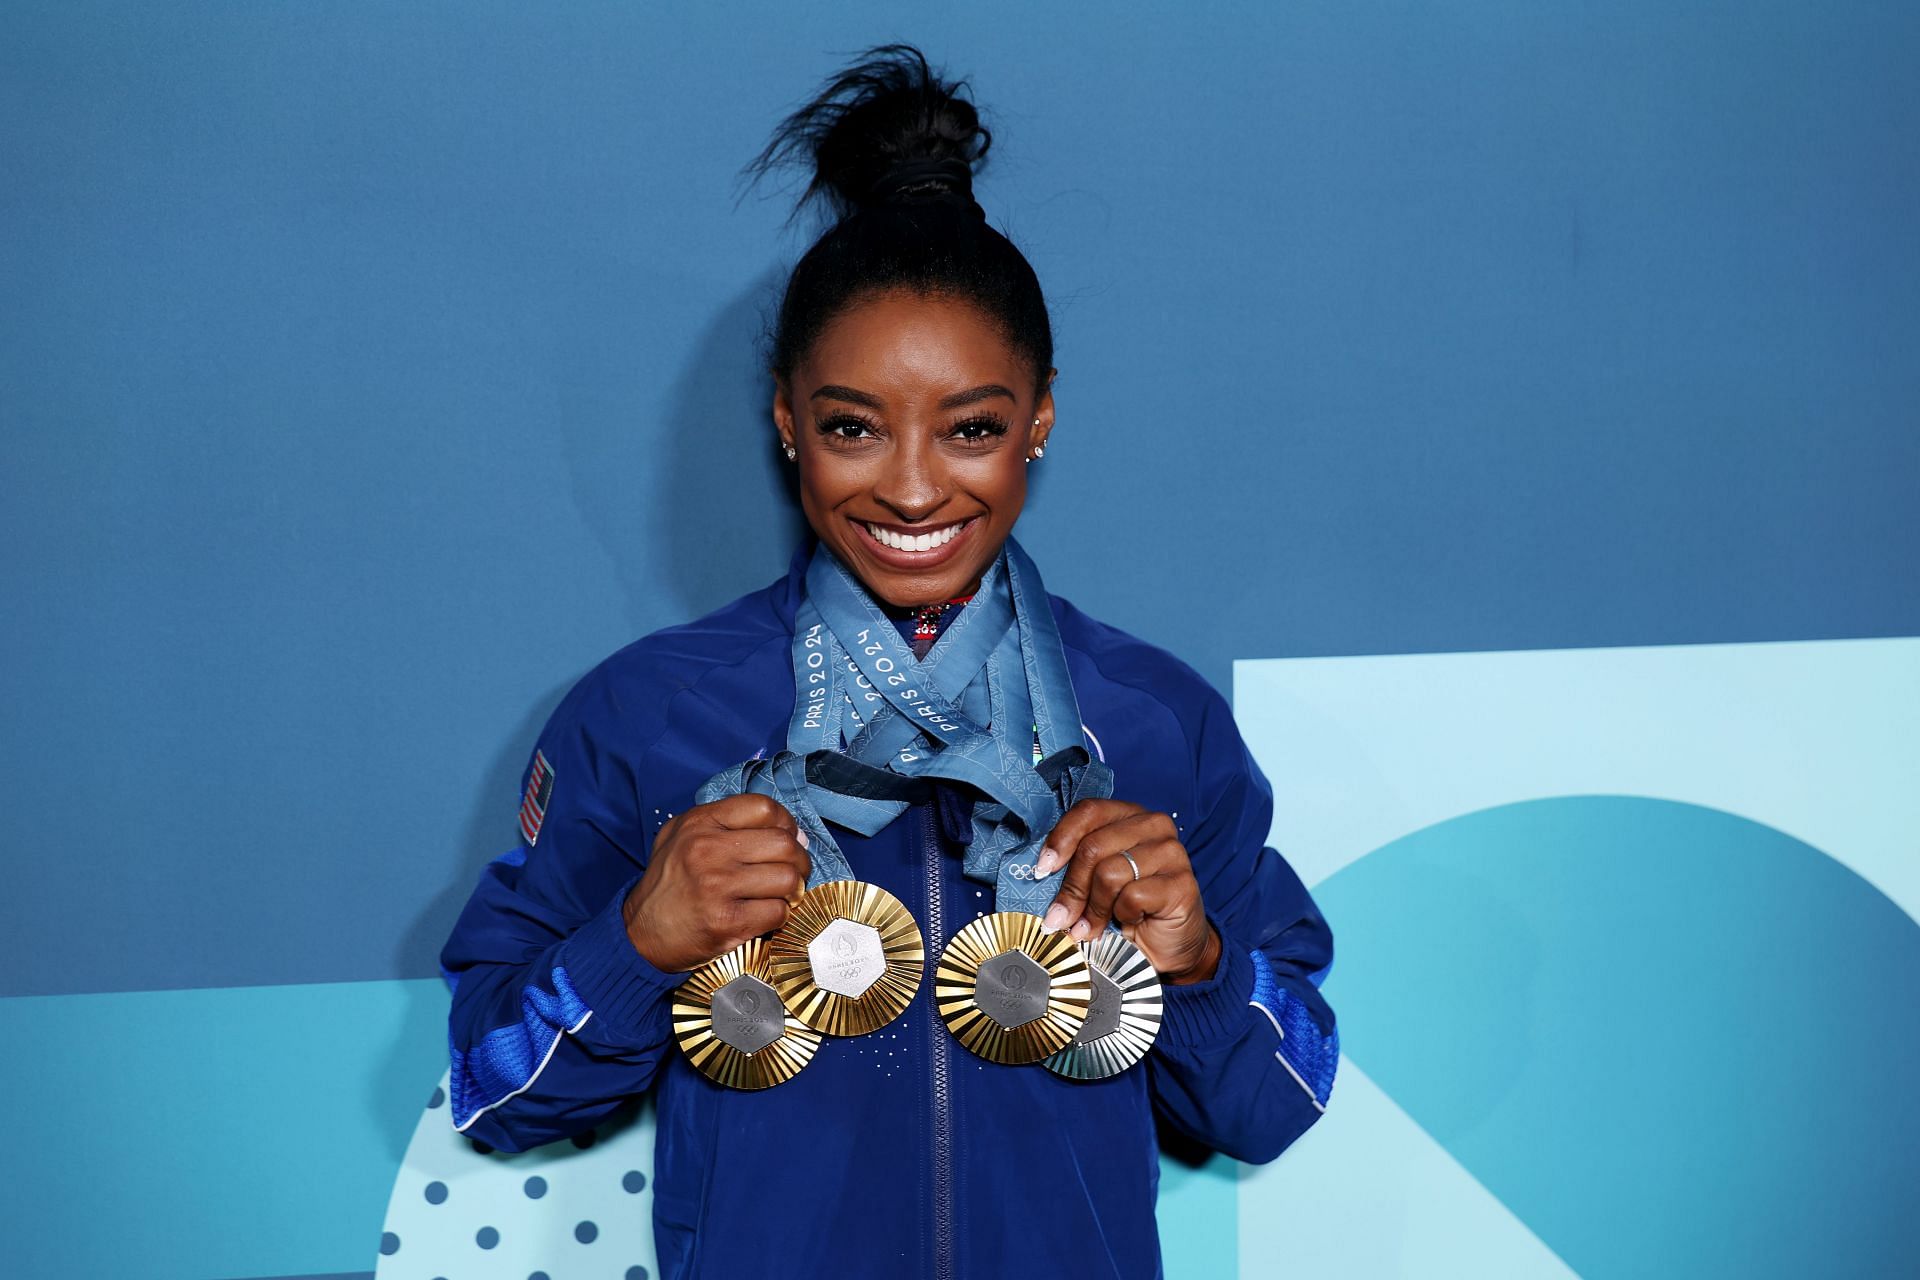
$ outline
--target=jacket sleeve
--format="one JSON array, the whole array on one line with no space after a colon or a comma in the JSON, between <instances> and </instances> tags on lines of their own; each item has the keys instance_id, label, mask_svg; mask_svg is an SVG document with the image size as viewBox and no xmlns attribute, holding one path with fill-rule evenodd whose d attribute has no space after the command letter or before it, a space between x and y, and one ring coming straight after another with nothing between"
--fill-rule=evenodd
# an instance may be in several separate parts
<instances>
[{"instance_id":1,"label":"jacket sleeve","mask_svg":"<svg viewBox=\"0 0 1920 1280\"><path fill-rule=\"evenodd\" d=\"M623 901L644 870L647 852L635 778L629 763L604 741L614 708L590 677L565 700L544 729L528 767L520 812L521 846L488 864L441 953L441 967L453 993L449 1021L451 1119L457 1130L503 1151L519 1151L585 1131L651 1084L670 1045L670 996L685 975L660 972L634 949L624 926Z\"/></svg>"},{"instance_id":2,"label":"jacket sleeve","mask_svg":"<svg viewBox=\"0 0 1920 1280\"><path fill-rule=\"evenodd\" d=\"M1165 988L1164 1023L1149 1058L1149 1082L1161 1115L1190 1137L1240 1160L1261 1164L1274 1159L1319 1118L1329 1101L1340 1052L1334 1013L1319 989L1332 963L1332 933L1300 879L1281 855L1266 844L1273 808L1271 788L1248 751L1225 700L1209 685L1195 734L1197 812L1183 837L1210 918L1222 938L1221 959L1211 980Z\"/></svg>"}]
</instances>

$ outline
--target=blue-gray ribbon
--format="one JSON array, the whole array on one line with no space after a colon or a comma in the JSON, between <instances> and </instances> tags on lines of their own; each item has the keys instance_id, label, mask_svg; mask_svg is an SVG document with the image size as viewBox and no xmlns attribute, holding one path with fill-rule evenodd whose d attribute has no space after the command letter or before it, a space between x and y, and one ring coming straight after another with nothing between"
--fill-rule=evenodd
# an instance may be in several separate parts
<instances>
[{"instance_id":1,"label":"blue-gray ribbon","mask_svg":"<svg viewBox=\"0 0 1920 1280\"><path fill-rule=\"evenodd\" d=\"M1087 751L1060 637L1039 571L1012 537L984 574L973 598L922 659L917 657L856 577L822 541L809 562L791 650L797 698L784 751L722 770L699 789L696 804L750 791L780 800L807 834L812 867L808 885L855 878L827 823L871 836L913 803L930 797L932 779L944 779L975 790L974 834L964 859L964 874L995 887L997 909L1042 912L1057 893L1061 872L1036 880L1032 870L1046 836L1075 800L1111 796L1114 775Z\"/></svg>"}]
</instances>

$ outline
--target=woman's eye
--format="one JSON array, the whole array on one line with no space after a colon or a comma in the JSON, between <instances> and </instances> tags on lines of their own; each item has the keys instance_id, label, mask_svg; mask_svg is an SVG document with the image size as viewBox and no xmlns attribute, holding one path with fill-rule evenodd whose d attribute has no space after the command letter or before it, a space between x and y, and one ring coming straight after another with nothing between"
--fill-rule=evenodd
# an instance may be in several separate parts
<instances>
[{"instance_id":1,"label":"woman's eye","mask_svg":"<svg viewBox=\"0 0 1920 1280\"><path fill-rule=\"evenodd\" d=\"M1009 429L1005 423L990 417L982 417L964 421L956 425L952 433L956 438L966 441L976 441L1005 435Z\"/></svg>"},{"instance_id":2,"label":"woman's eye","mask_svg":"<svg viewBox=\"0 0 1920 1280\"><path fill-rule=\"evenodd\" d=\"M870 430L869 424L859 418L849 415L836 415L820 422L818 428L821 433L847 439L859 438L862 433Z\"/></svg>"}]
</instances>

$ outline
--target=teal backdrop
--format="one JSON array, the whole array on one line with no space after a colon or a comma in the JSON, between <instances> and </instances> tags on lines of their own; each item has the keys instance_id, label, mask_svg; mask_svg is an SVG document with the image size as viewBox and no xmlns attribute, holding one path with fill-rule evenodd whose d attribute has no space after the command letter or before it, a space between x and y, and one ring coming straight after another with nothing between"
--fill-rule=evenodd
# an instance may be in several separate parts
<instances>
[{"instance_id":1,"label":"teal backdrop","mask_svg":"<svg viewBox=\"0 0 1920 1280\"><path fill-rule=\"evenodd\" d=\"M1278 797L1274 842L1301 869L1333 924L1344 1059L1327 1117L1271 1167L1168 1163L1160 1213L1170 1275L1896 1275L1916 1256L1914 1024L1920 679L1920 297L1920 8L1889 2L976 4L928 15L879 4L10 3L0 9L0 761L9 783L0 839L0 1089L10 1102L0 1274L10 1277L633 1277L648 1269L646 1114L625 1117L591 1146L492 1158L453 1143L435 1094L446 1054L437 952L482 863L513 845L519 769L559 694L602 655L777 577L798 527L772 443L757 341L781 274L808 242L783 196L737 183L773 122L854 49L900 37L971 80L997 135L980 199L1036 264L1057 318L1059 421L1020 530L1057 593L1189 660L1232 698Z\"/></svg>"}]
</instances>

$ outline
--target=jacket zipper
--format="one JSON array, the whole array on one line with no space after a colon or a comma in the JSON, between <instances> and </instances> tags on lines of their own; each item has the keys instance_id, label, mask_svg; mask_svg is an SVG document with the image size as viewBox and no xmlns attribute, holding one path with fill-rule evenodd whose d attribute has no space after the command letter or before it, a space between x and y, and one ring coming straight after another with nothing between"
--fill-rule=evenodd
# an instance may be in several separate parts
<instances>
[{"instance_id":1,"label":"jacket zipper","mask_svg":"<svg viewBox=\"0 0 1920 1280\"><path fill-rule=\"evenodd\" d=\"M937 1280L950 1280L954 1272L953 1152L950 1045L938 1014L937 1003L930 999L929 1010L932 1116L933 1123L932 1170L934 1229L934 1275ZM927 896L927 924L930 960L935 956L945 940L941 887L942 861L938 822L931 803L923 809L923 849Z\"/></svg>"}]
</instances>

